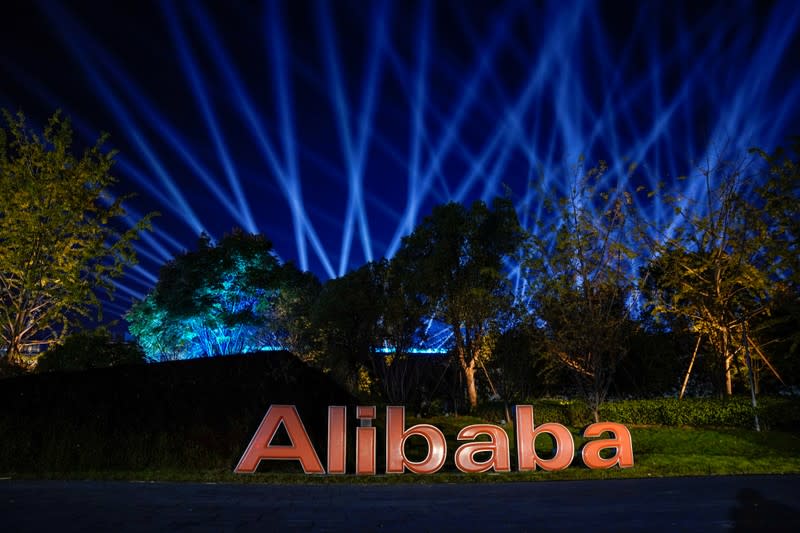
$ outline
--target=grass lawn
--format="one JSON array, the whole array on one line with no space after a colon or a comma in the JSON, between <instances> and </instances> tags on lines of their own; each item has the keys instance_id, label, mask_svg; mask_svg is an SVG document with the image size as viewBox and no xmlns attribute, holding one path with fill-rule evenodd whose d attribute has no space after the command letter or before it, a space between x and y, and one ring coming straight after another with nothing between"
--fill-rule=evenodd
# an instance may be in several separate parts
<instances>
[{"instance_id":1,"label":"grass lawn","mask_svg":"<svg viewBox=\"0 0 800 533\"><path fill-rule=\"evenodd\" d=\"M572 429L577 456L571 467L559 472L517 472L514 465L511 473L464 474L454 469L453 454L459 443L454 438L460 428L482 420L468 417L437 417L430 419L407 418L406 427L422 422L430 423L440 428L448 439L448 458L442 470L435 475L423 476L414 474L365 476L345 475L304 475L295 461L262 463L259 473L251 475L237 475L222 469L173 469L130 471L109 470L89 472L0 473L0 477L66 479L117 479L143 481L178 481L268 483L428 483L485 482L602 479L745 474L800 474L800 434L776 431L759 432L737 429L703 429L684 427L631 426L635 466L629 469L591 470L582 465L578 450L584 441L578 429ZM413 437L407 444L407 455L413 458L425 453L424 442ZM516 464L513 428L509 424L506 428L511 445L512 465ZM537 450L544 455L550 447L549 439L540 437L537 441ZM383 471L383 451L378 449L378 473ZM383 427L378 427L378 441L383 440ZM325 458L325 450L318 450L320 457Z\"/></svg>"}]
</instances>

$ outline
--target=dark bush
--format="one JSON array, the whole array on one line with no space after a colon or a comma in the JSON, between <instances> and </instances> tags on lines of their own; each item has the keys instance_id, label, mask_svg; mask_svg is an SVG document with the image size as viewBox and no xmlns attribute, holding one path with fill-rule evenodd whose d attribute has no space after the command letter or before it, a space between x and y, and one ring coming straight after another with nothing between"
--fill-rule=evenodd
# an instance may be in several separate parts
<instances>
[{"instance_id":1,"label":"dark bush","mask_svg":"<svg viewBox=\"0 0 800 533\"><path fill-rule=\"evenodd\" d=\"M62 344L53 347L40 357L36 369L40 372L86 370L92 368L101 368L127 364L145 363L145 353L135 344L123 342L115 339L107 330L101 328L93 331L81 332L68 336Z\"/></svg>"},{"instance_id":2,"label":"dark bush","mask_svg":"<svg viewBox=\"0 0 800 533\"><path fill-rule=\"evenodd\" d=\"M37 472L163 469L190 470L233 469L271 403L296 405L314 445L324 459L328 405L354 405L355 400L323 374L307 366L285 351L96 369L79 372L53 372L2 380L0 390L0 472ZM295 462L273 461L263 466L269 469L293 466Z\"/></svg>"}]
</instances>

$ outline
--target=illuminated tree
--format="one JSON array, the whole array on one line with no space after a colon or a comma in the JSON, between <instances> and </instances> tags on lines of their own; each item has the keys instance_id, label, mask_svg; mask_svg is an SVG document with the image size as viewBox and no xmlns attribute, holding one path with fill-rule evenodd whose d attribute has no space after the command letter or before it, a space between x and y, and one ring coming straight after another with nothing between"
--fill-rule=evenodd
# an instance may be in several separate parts
<instances>
[{"instance_id":1,"label":"illuminated tree","mask_svg":"<svg viewBox=\"0 0 800 533\"><path fill-rule=\"evenodd\" d=\"M452 353L464 377L470 406L475 409L478 399L475 374L480 367L490 335L501 329L512 309L513 293L503 264L506 259L516 256L525 239L513 203L507 199L494 199L490 209L484 202L475 202L469 209L458 203L449 203L435 208L409 236L405 237L395 259L401 265L408 289L416 294L429 317L433 317L448 325L452 334Z\"/></svg>"},{"instance_id":2,"label":"illuminated tree","mask_svg":"<svg viewBox=\"0 0 800 533\"><path fill-rule=\"evenodd\" d=\"M635 327L632 317L632 295L634 286L635 230L632 196L623 190L601 190L598 185L606 169L605 164L586 170L582 159L575 167L567 183L565 195L552 197L549 203L554 209L553 223L539 231L546 238L534 237L527 266L534 314L543 327L545 351L555 360L568 369L597 421L599 417L599 407L605 401L619 362L627 355L629 338Z\"/></svg>"},{"instance_id":3,"label":"illuminated tree","mask_svg":"<svg viewBox=\"0 0 800 533\"><path fill-rule=\"evenodd\" d=\"M755 191L764 207L760 211L763 220L769 229L769 237L766 241L770 278L776 281L772 288L772 308L768 317L762 317L753 328L754 336L761 340L760 344L764 347L768 345L775 364L780 366L783 377L800 375L800 307L800 207L800 137L794 137L788 149L779 148L770 154L760 150L753 150L759 155L765 166L762 171L763 184ZM786 369L794 371L787 374Z\"/></svg>"},{"instance_id":4,"label":"illuminated tree","mask_svg":"<svg viewBox=\"0 0 800 533\"><path fill-rule=\"evenodd\" d=\"M125 266L134 263L136 258L131 242L147 225L149 216L126 230L120 230L117 223L127 215L122 205L124 198L113 198L108 190L117 180L110 174L115 152L103 152L104 136L78 158L71 153L72 131L69 122L56 113L49 120L41 136L28 127L22 113L13 116L4 111L6 128L0 128L0 189L3 193L0 209L0 348L12 364L33 364L34 357L27 353L34 347L56 343L80 320L90 316L94 308L101 317L101 306L97 290L113 293L112 278L119 276Z\"/></svg>"},{"instance_id":5,"label":"illuminated tree","mask_svg":"<svg viewBox=\"0 0 800 533\"><path fill-rule=\"evenodd\" d=\"M214 245L208 236L201 236L197 251L184 253L163 267L156 287L144 300L135 304L126 316L131 333L136 337L149 357L159 359L186 358L243 353L277 345L273 322L274 303L280 289L280 265L272 249L272 244L261 235L253 235L237 230Z\"/></svg>"},{"instance_id":6,"label":"illuminated tree","mask_svg":"<svg viewBox=\"0 0 800 533\"><path fill-rule=\"evenodd\" d=\"M149 360L156 361L163 361L176 360L188 357L193 353L190 344L193 337L191 328L187 327L180 319L172 315L164 308L158 305L156 291L151 291L142 301L136 302L125 316L125 318L129 324L129 331L141 347Z\"/></svg>"},{"instance_id":7,"label":"illuminated tree","mask_svg":"<svg viewBox=\"0 0 800 533\"><path fill-rule=\"evenodd\" d=\"M754 180L746 159L730 161L720 158L702 166L697 177L699 196L695 198L668 197L677 216L668 235L663 235L656 245L656 256L647 272L650 288L647 292L654 315L685 325L698 340L681 391L682 395L697 354L704 341L711 347L713 382L720 395L731 395L733 391L733 371L735 364L752 350L762 353L751 330L753 321L769 311L773 290L779 285L769 276L777 261L769 249L775 230L766 220L753 195Z\"/></svg>"},{"instance_id":8,"label":"illuminated tree","mask_svg":"<svg viewBox=\"0 0 800 533\"><path fill-rule=\"evenodd\" d=\"M770 257L769 265L776 278L789 283L796 290L800 290L800 210L798 206L800 202L800 137L795 137L788 150L779 148L770 154L761 150L753 150L763 161L766 166L762 172L764 182L755 190L764 207L760 211L769 229L769 238L766 243Z\"/></svg>"},{"instance_id":9,"label":"illuminated tree","mask_svg":"<svg viewBox=\"0 0 800 533\"><path fill-rule=\"evenodd\" d=\"M272 314L273 333L277 344L284 349L292 352L305 362L318 365L323 355L316 335L311 324L313 311L323 285L312 272L302 272L293 263L287 263L282 266L279 276L280 280L280 289L275 299Z\"/></svg>"},{"instance_id":10,"label":"illuminated tree","mask_svg":"<svg viewBox=\"0 0 800 533\"><path fill-rule=\"evenodd\" d=\"M772 361L780 370L780 376L796 383L800 372L800 271L800 171L800 137L793 137L788 148L779 148L771 153L756 149L750 151L759 156L762 166L759 173L760 183L755 192L759 202L761 219L768 229L769 235L765 242L767 257L766 265L771 279L770 309L768 314L758 317L751 331L758 345L769 354Z\"/></svg>"}]
</instances>

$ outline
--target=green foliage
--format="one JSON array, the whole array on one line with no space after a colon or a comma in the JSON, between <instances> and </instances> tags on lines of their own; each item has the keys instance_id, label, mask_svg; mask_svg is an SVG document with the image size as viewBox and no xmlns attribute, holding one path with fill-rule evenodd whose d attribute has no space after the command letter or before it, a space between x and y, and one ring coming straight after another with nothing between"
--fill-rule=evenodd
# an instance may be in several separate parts
<instances>
[{"instance_id":1,"label":"green foliage","mask_svg":"<svg viewBox=\"0 0 800 533\"><path fill-rule=\"evenodd\" d=\"M486 364L490 371L493 383L501 397L509 404L519 403L526 398L560 392L566 380L563 367L546 354L543 331L527 320L501 333L494 342L491 357Z\"/></svg>"},{"instance_id":2,"label":"green foliage","mask_svg":"<svg viewBox=\"0 0 800 533\"><path fill-rule=\"evenodd\" d=\"M280 346L285 349L294 353L303 360L310 363L318 363L321 357L317 335L314 333L311 323L313 310L319 296L322 286L317 277L312 272L302 272L289 262L282 266L279 278L281 287L275 299L272 314L273 331Z\"/></svg>"},{"instance_id":3,"label":"green foliage","mask_svg":"<svg viewBox=\"0 0 800 533\"><path fill-rule=\"evenodd\" d=\"M632 196L624 190L599 190L598 185L606 170L604 162L588 170L581 159L567 182L564 197L551 192L548 202L554 209L553 224L539 230L539 236L534 236L527 263L535 317L543 326L543 344L549 356L571 372L582 396L595 414L608 393L618 364L627 354L630 337L637 328L632 318L631 298L634 281L632 275L638 234Z\"/></svg>"},{"instance_id":4,"label":"green foliage","mask_svg":"<svg viewBox=\"0 0 800 533\"><path fill-rule=\"evenodd\" d=\"M702 398L689 398L681 400L670 398L643 400L631 400L608 402L601 409L601 419L627 424L675 426L753 428L754 422L754 412L749 398L740 397L722 399ZM800 426L800 400L792 398L761 397L758 401L758 415L763 428L797 431Z\"/></svg>"},{"instance_id":5,"label":"green foliage","mask_svg":"<svg viewBox=\"0 0 800 533\"><path fill-rule=\"evenodd\" d=\"M0 210L0 347L12 363L24 363L29 357L24 353L30 348L56 343L68 333L70 328L96 310L98 318L102 311L97 291L113 292L112 278L121 275L124 267L135 262L136 257L132 242L148 223L150 215L124 231L120 220L127 216L122 204L125 197L114 197L108 190L118 181L110 174L115 153L103 150L104 136L78 158L71 153L72 131L69 122L56 113L50 119L41 136L28 127L22 113L13 116L4 111L6 127L0 129L0 191L4 192Z\"/></svg>"},{"instance_id":6,"label":"green foliage","mask_svg":"<svg viewBox=\"0 0 800 533\"><path fill-rule=\"evenodd\" d=\"M381 342L380 324L385 302L382 281L383 263L369 263L368 264L339 278L331 279L324 285L314 306L311 321L312 327L318 334L324 356L322 365L353 392L360 391L364 392L364 386L371 392L370 380L366 379L365 372L368 367L374 373L374 355Z\"/></svg>"},{"instance_id":7,"label":"green foliage","mask_svg":"<svg viewBox=\"0 0 800 533\"><path fill-rule=\"evenodd\" d=\"M699 428L729 428L752 429L754 425L753 411L749 397L736 396L722 399L714 398L665 398L606 401L599 410L601 420L616 422L632 426L683 426ZM520 403L534 406L535 423L555 422L571 427L582 427L593 421L593 412L583 400L544 399L528 399ZM800 432L800 398L766 397L758 398L758 414L762 429ZM481 404L475 415L496 422L505 418L504 406L495 402Z\"/></svg>"},{"instance_id":8,"label":"green foliage","mask_svg":"<svg viewBox=\"0 0 800 533\"><path fill-rule=\"evenodd\" d=\"M261 235L251 235L238 230L226 236L215 246L206 235L201 236L197 251L184 253L163 267L157 285L144 300L135 304L127 315L130 331L138 340L149 357L158 360L178 359L247 352L278 345L273 320L276 302L282 287L282 269L272 249L272 244Z\"/></svg>"},{"instance_id":9,"label":"green foliage","mask_svg":"<svg viewBox=\"0 0 800 533\"><path fill-rule=\"evenodd\" d=\"M769 269L780 279L785 280L792 284L796 289L800 288L800 210L798 206L800 202L800 137L795 137L791 141L788 149L778 148L771 154L758 149L751 150L760 156L765 165L763 172L763 182L755 191L763 204L760 212L770 232L770 238L766 244L770 253Z\"/></svg>"},{"instance_id":10,"label":"green foliage","mask_svg":"<svg viewBox=\"0 0 800 533\"><path fill-rule=\"evenodd\" d=\"M758 383L762 390L774 390L784 386L800 385L800 288L783 285L775 290L770 305L769 315L758 318L752 326L753 335L759 339L758 343L768 359L758 357L753 361ZM779 380L766 365L768 360L775 369L779 369Z\"/></svg>"},{"instance_id":11,"label":"green foliage","mask_svg":"<svg viewBox=\"0 0 800 533\"><path fill-rule=\"evenodd\" d=\"M387 402L405 403L415 383L415 375L409 367L408 352L422 329L423 308L418 296L408 288L408 281L395 263L384 260L369 263L339 278L328 281L322 289L313 308L311 326L317 333L323 355L322 366L329 370L352 390L382 395ZM379 353L389 346L392 353Z\"/></svg>"},{"instance_id":12,"label":"green foliage","mask_svg":"<svg viewBox=\"0 0 800 533\"><path fill-rule=\"evenodd\" d=\"M513 296L503 264L504 260L519 255L524 237L513 203L509 199L495 198L490 209L484 202L475 202L469 209L457 203L449 203L435 208L410 235L404 238L401 248L393 261L406 281L408 289L418 296L427 316L434 317L449 326L453 335L453 354L463 374L470 404L474 408L477 404L477 390L475 386L475 373L491 336L501 330L501 324L508 323L513 313Z\"/></svg>"},{"instance_id":13,"label":"green foliage","mask_svg":"<svg viewBox=\"0 0 800 533\"><path fill-rule=\"evenodd\" d=\"M710 347L714 357L714 386L720 395L733 393L733 369L749 349L762 354L760 347L768 340L752 332L753 326L769 312L774 293L780 286L771 275L781 262L774 253L773 242L780 240L785 231L763 214L781 209L774 206L765 211L763 202L750 192L757 186L748 158L726 160L720 157L715 161L709 161L699 169L697 190L701 193L698 198L669 198L676 212L676 221L655 245L655 258L645 272L643 289L653 313L659 320L675 329L684 328ZM761 191L776 191L774 180L769 180Z\"/></svg>"},{"instance_id":14,"label":"green foliage","mask_svg":"<svg viewBox=\"0 0 800 533\"><path fill-rule=\"evenodd\" d=\"M769 229L769 238L765 244L769 255L768 268L771 280L776 281L773 288L769 317L763 317L753 328L754 334L763 350L768 353L773 364L779 369L784 380L789 383L800 384L800 208L800 137L794 137L788 149L779 148L770 154L760 150L754 150L764 162L763 183L756 191L763 206L760 212L763 222Z\"/></svg>"},{"instance_id":15,"label":"green foliage","mask_svg":"<svg viewBox=\"0 0 800 533\"><path fill-rule=\"evenodd\" d=\"M39 358L37 366L37 372L85 370L91 368L98 368L129 364L145 363L145 356L142 350L136 345L117 340L105 329L101 328L93 331L84 331L70 335L60 344L50 348L46 353Z\"/></svg>"},{"instance_id":16,"label":"green foliage","mask_svg":"<svg viewBox=\"0 0 800 533\"><path fill-rule=\"evenodd\" d=\"M190 349L189 344L192 339L192 331L181 321L173 317L163 308L157 304L155 292L151 291L144 300L134 303L125 318L129 324L129 332L135 337L149 359L156 361L175 360L183 358L188 354Z\"/></svg>"},{"instance_id":17,"label":"green foliage","mask_svg":"<svg viewBox=\"0 0 800 533\"><path fill-rule=\"evenodd\" d=\"M516 404L532 405L534 409L534 420L536 425L550 422L559 423L571 427L583 427L593 419L593 413L584 400L572 400L545 398L522 400ZM480 405L475 414L482 418L496 422L503 420L513 423L513 412L509 421L506 415L505 406L495 402L488 402Z\"/></svg>"}]
</instances>

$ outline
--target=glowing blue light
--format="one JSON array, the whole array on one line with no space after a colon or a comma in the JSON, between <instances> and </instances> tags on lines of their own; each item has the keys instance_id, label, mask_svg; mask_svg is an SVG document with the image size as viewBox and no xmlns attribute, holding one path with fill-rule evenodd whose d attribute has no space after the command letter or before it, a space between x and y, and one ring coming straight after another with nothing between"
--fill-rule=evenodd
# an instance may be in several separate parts
<instances>
[{"instance_id":1,"label":"glowing blue light","mask_svg":"<svg viewBox=\"0 0 800 533\"><path fill-rule=\"evenodd\" d=\"M182 30L171 3L167 2L163 4L173 38L177 46L181 64L189 80L192 91L198 103L212 139L218 157L222 165L229 184L233 191L237 202L237 206L241 211L245 220L245 229L253 234L258 231L241 187L236 169L231 159L211 105L204 89L204 83L189 50Z\"/></svg>"},{"instance_id":2,"label":"glowing blue light","mask_svg":"<svg viewBox=\"0 0 800 533\"><path fill-rule=\"evenodd\" d=\"M89 58L89 51L99 45L83 44L88 37L64 10L55 5L50 5L45 11L51 22L63 37L74 57L78 59L93 87L119 121L126 126L128 136L148 165L168 192L170 200L176 202L182 209L185 221L199 234L206 231L196 215L154 151L130 114L109 85L97 71ZM147 178L140 182L147 187L152 194L161 197L162 201L166 200Z\"/></svg>"},{"instance_id":3,"label":"glowing blue light","mask_svg":"<svg viewBox=\"0 0 800 533\"><path fill-rule=\"evenodd\" d=\"M87 139L112 126L123 131L116 172L143 190L127 223L156 208L165 215L154 222L156 231L135 244L143 264L123 281L135 292L145 292L160 266L207 227L223 231L235 225L268 234L283 256L325 277L335 277L372 258L391 256L434 204L492 198L509 185L523 225L540 236L549 216L544 196L564 192L568 168L583 153L589 167L601 158L610 163L601 188L642 184L648 191L688 174L680 192L697 200L706 193L696 178L696 163L706 160L722 145L734 154L754 145L772 149L800 120L800 63L795 52L800 26L800 4L789 0L762 6L744 1L734 10L710 5L697 10L660 2L632 4L629 14L592 2L505 2L498 6L457 2L445 9L436 2L376 2L344 16L333 3L268 2L262 12L249 8L246 17L205 5L163 4L164 18L148 30L179 69L164 85L185 87L191 96L171 110L143 73L122 59L132 52L118 43L106 42L66 6L42 2L42 9L85 75L87 89L115 124L88 127L75 120ZM638 211L659 226L669 228L675 217L661 197L634 197ZM54 108L54 88L29 73L22 83ZM428 345L445 347L450 333L434 320L428 324ZM528 290L517 264L506 264L515 293L524 303ZM183 116L198 116L206 131L188 132L181 128ZM631 178L627 172L630 163L639 165Z\"/></svg>"}]
</instances>

